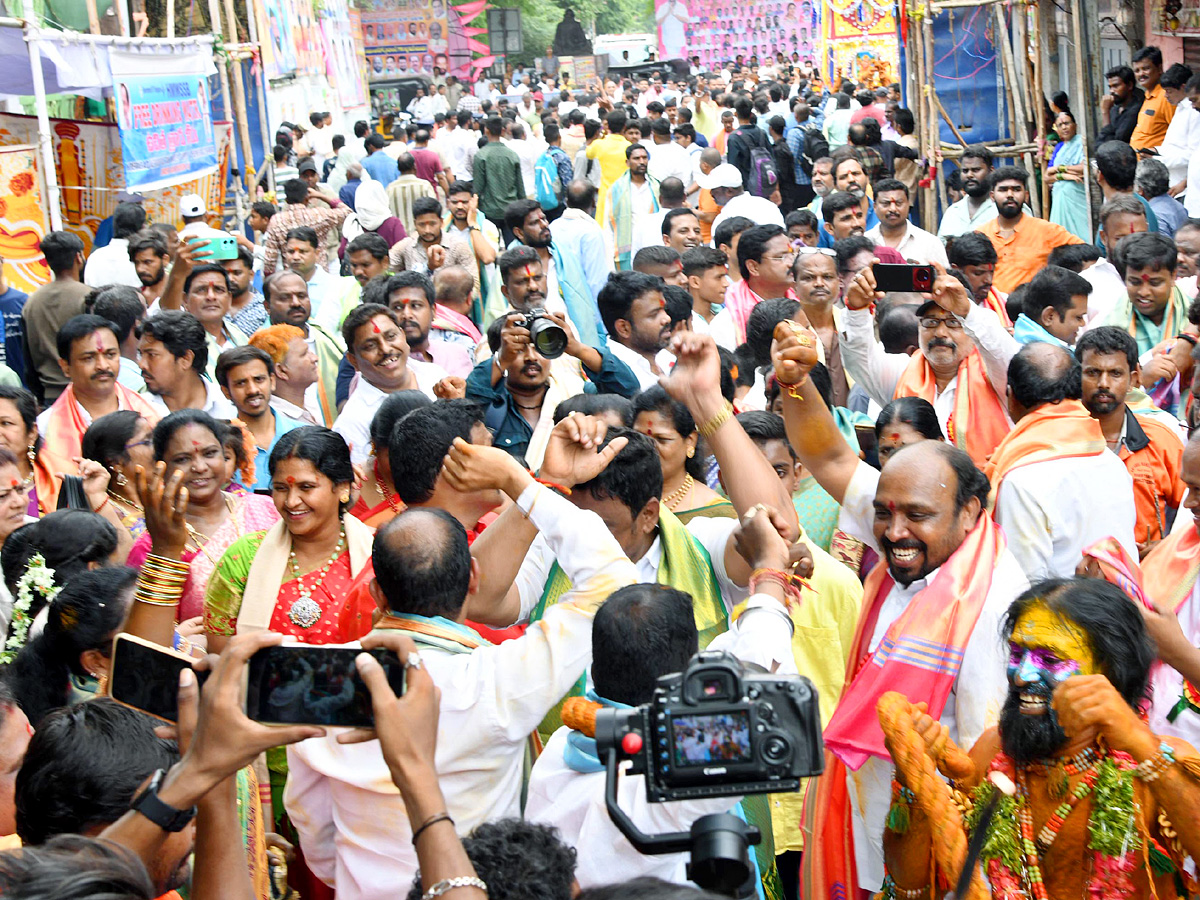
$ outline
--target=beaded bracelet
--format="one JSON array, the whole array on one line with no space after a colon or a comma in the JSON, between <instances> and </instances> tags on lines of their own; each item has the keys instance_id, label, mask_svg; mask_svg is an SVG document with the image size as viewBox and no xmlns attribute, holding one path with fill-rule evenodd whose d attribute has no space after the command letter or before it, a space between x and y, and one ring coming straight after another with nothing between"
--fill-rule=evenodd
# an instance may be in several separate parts
<instances>
[{"instance_id":1,"label":"beaded bracelet","mask_svg":"<svg viewBox=\"0 0 1200 900\"><path fill-rule=\"evenodd\" d=\"M1134 768L1133 774L1146 783L1152 783L1158 780L1165 771L1175 763L1175 756L1174 749L1165 742L1161 742L1158 754L1142 761Z\"/></svg>"},{"instance_id":2,"label":"beaded bracelet","mask_svg":"<svg viewBox=\"0 0 1200 900\"><path fill-rule=\"evenodd\" d=\"M431 886L422 896L422 900L434 900L453 889L463 887L474 887L482 891L486 895L488 890L485 882L475 876L458 876L440 881Z\"/></svg>"}]
</instances>

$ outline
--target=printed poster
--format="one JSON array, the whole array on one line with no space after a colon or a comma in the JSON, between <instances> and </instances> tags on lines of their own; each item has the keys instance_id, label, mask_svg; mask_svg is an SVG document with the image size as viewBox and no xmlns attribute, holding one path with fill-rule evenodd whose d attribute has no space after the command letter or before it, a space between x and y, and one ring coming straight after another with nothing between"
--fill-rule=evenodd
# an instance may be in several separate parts
<instances>
[{"instance_id":1,"label":"printed poster","mask_svg":"<svg viewBox=\"0 0 1200 900\"><path fill-rule=\"evenodd\" d=\"M833 85L842 76L875 88L900 81L899 48L896 32L897 27L892 4L883 0L829 0L826 14L828 27L827 44L829 50L825 74Z\"/></svg>"},{"instance_id":2,"label":"printed poster","mask_svg":"<svg viewBox=\"0 0 1200 900\"><path fill-rule=\"evenodd\" d=\"M173 53L169 61L162 55L109 49L124 169L125 186L129 189L149 190L194 179L215 170L218 163L215 136L209 100L208 76L214 73L211 48L203 45L190 53Z\"/></svg>"},{"instance_id":3,"label":"printed poster","mask_svg":"<svg viewBox=\"0 0 1200 900\"><path fill-rule=\"evenodd\" d=\"M339 100L344 109L366 104L366 93L359 65L360 55L356 50L354 35L357 25L358 14L352 22L346 0L326 0L322 10L320 28L324 42L326 75L331 84L336 88Z\"/></svg>"},{"instance_id":4,"label":"printed poster","mask_svg":"<svg viewBox=\"0 0 1200 900\"><path fill-rule=\"evenodd\" d=\"M748 65L755 56L760 65L775 61L780 53L790 63L810 69L819 55L822 5L809 0L752 0L748 3L733 3L728 0L655 0L655 12L659 41L659 58L663 60L699 56L701 70L715 69L741 54Z\"/></svg>"},{"instance_id":5,"label":"printed poster","mask_svg":"<svg viewBox=\"0 0 1200 900\"><path fill-rule=\"evenodd\" d=\"M445 71L449 70L449 25L446 0L366 0L360 8L364 48L368 63L368 73L371 81L391 80L417 75L431 75L435 66Z\"/></svg>"},{"instance_id":6,"label":"printed poster","mask_svg":"<svg viewBox=\"0 0 1200 900\"><path fill-rule=\"evenodd\" d=\"M48 229L43 206L36 148L31 145L0 146L0 257L3 261L4 280L13 288L29 293L52 278L40 249L40 241Z\"/></svg>"}]
</instances>

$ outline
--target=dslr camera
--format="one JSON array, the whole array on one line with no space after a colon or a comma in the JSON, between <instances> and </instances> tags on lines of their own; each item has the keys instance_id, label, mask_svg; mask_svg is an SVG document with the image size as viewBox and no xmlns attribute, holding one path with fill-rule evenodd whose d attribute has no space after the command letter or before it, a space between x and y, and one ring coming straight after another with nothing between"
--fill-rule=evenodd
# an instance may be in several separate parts
<instances>
[{"instance_id":1,"label":"dslr camera","mask_svg":"<svg viewBox=\"0 0 1200 900\"><path fill-rule=\"evenodd\" d=\"M524 313L511 316L510 321L517 325L525 328L530 332L531 342L540 354L547 359L556 359L566 351L568 340L566 332L554 319L550 318L546 310L541 308L533 308Z\"/></svg>"},{"instance_id":2,"label":"dslr camera","mask_svg":"<svg viewBox=\"0 0 1200 900\"><path fill-rule=\"evenodd\" d=\"M692 658L686 671L660 677L653 701L635 709L599 709L596 718L596 743L601 759L612 748L620 758L633 760L628 774L644 774L648 800L656 802L798 790L800 779L823 773L823 746L817 691L805 676L748 673L737 658L723 651L703 651Z\"/></svg>"}]
</instances>

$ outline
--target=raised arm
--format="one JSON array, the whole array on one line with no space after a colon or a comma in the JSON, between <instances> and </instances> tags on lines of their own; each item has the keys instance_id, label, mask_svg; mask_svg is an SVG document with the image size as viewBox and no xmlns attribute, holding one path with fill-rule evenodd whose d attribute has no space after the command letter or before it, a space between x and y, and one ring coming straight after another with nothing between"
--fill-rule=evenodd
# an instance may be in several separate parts
<instances>
[{"instance_id":1,"label":"raised arm","mask_svg":"<svg viewBox=\"0 0 1200 900\"><path fill-rule=\"evenodd\" d=\"M867 266L856 277L847 291L845 299L846 311L843 318L841 348L843 360L847 371L881 407L893 399L897 383L910 362L910 357L903 354L888 354L875 336L875 323L868 307L886 295L877 291L872 266Z\"/></svg>"},{"instance_id":2,"label":"raised arm","mask_svg":"<svg viewBox=\"0 0 1200 900\"><path fill-rule=\"evenodd\" d=\"M775 374L782 388L783 413L789 440L801 463L839 504L843 502L846 489L860 463L858 456L841 435L830 411L809 378L809 374L816 361L816 335L797 323L784 321L776 326L771 352Z\"/></svg>"}]
</instances>

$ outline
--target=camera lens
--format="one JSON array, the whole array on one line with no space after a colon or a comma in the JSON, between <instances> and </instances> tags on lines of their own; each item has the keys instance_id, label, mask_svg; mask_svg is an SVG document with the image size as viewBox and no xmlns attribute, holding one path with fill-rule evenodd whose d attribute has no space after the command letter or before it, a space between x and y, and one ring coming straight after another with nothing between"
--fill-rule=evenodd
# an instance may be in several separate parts
<instances>
[{"instance_id":1,"label":"camera lens","mask_svg":"<svg viewBox=\"0 0 1200 900\"><path fill-rule=\"evenodd\" d=\"M538 352L547 359L555 359L563 354L567 345L567 336L565 330L551 319L538 316L529 326L531 339Z\"/></svg>"},{"instance_id":2,"label":"camera lens","mask_svg":"<svg viewBox=\"0 0 1200 900\"><path fill-rule=\"evenodd\" d=\"M780 735L771 735L762 743L762 757L765 762L773 765L785 763L790 755L791 749L790 744Z\"/></svg>"}]
</instances>

